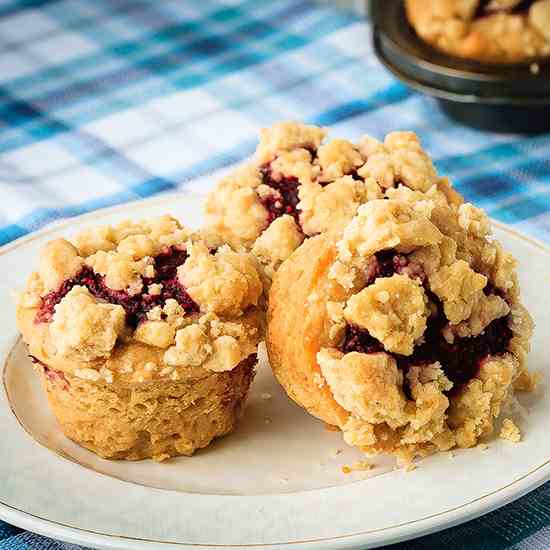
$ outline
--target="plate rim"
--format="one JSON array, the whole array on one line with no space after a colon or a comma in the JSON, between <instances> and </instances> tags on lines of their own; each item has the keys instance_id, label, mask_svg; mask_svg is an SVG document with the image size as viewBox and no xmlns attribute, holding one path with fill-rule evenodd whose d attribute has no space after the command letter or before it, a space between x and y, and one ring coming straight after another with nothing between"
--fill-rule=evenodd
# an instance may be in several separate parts
<instances>
[{"instance_id":1,"label":"plate rim","mask_svg":"<svg viewBox=\"0 0 550 550\"><path fill-rule=\"evenodd\" d=\"M191 543L133 537L117 534L108 534L44 518L20 509L0 500L0 519L27 530L68 542L100 548L129 549L160 544L165 548L293 548L299 545L305 547L348 548L359 546L366 548L394 543L422 536L464 523L493 511L518 499L550 480L550 456L546 461L501 487L467 502L445 510L406 522L349 534L300 540L263 543L239 544L217 544ZM185 191L146 198L97 210L77 216L60 219L0 247L0 256L63 228L118 213L126 209L140 209L152 203L163 203L184 195L202 200L207 193ZM550 246L535 237L523 233L504 223L491 219L491 224L515 238L522 240L550 255ZM5 360L2 366L2 388L5 390ZM514 486L521 482L520 488ZM13 410L8 399L8 405Z\"/></svg>"},{"instance_id":2,"label":"plate rim","mask_svg":"<svg viewBox=\"0 0 550 550\"><path fill-rule=\"evenodd\" d=\"M209 548L228 549L251 548L294 548L300 546L304 547L329 543L331 548L350 548L348 541L365 549L392 544L420 537L468 522L507 505L534 490L550 479L550 457L547 461L502 487L453 508L403 523L350 534L304 540L242 544L190 543L107 534L66 524L53 520L45 519L0 501L0 518L23 529L71 543L92 545L98 548L128 549L137 548L133 544L161 545L165 548L193 548L202 549ZM384 533L392 530L394 534L381 541L374 540L366 541L361 539ZM516 484L534 475L532 482L515 492L509 490ZM484 503L485 499L493 499L503 491L512 493L493 503ZM419 530L413 529L417 525L436 519L440 520ZM475 508L461 516L460 511L471 506ZM446 521L448 515L457 516Z\"/></svg>"}]
</instances>

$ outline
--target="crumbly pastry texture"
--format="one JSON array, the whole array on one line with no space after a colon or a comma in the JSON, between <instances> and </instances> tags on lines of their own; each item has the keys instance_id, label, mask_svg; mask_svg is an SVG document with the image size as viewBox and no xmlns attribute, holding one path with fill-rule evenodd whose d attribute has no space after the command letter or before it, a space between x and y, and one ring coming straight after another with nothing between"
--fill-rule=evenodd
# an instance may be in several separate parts
<instances>
[{"instance_id":1,"label":"crumbly pastry texture","mask_svg":"<svg viewBox=\"0 0 550 550\"><path fill-rule=\"evenodd\" d=\"M449 200L445 192L435 189L423 192L401 185L388 189L387 198L364 203L339 238L321 235L306 241L276 272L270 294L267 342L272 369L282 385L294 400L324 421L341 428L345 440L369 453L391 452L403 461L456 447L472 447L492 433L503 406L512 399L516 390L533 388L533 379L525 366L533 324L521 302L514 258L491 236L490 225L485 213L472 205ZM519 430L505 420L501 436L517 441Z\"/></svg>"},{"instance_id":2,"label":"crumbly pastry texture","mask_svg":"<svg viewBox=\"0 0 550 550\"><path fill-rule=\"evenodd\" d=\"M406 12L410 22L420 37L433 46L451 55L483 61L499 63L528 61L550 56L550 0L405 0Z\"/></svg>"},{"instance_id":3,"label":"crumbly pastry texture","mask_svg":"<svg viewBox=\"0 0 550 550\"><path fill-rule=\"evenodd\" d=\"M37 369L42 372L50 403L66 435L104 457L135 459L150 457L161 459L180 454L189 455L218 436L230 432L239 416L254 372L256 350L263 333L263 287L256 257L246 252L236 252L210 233L193 233L169 215L155 219L90 229L76 236L72 242L62 239L52 241L42 250L38 271L31 275L17 306L18 324Z\"/></svg>"},{"instance_id":4,"label":"crumbly pastry texture","mask_svg":"<svg viewBox=\"0 0 550 550\"><path fill-rule=\"evenodd\" d=\"M437 189L445 189L450 193L454 193L444 178L439 178L430 159L423 150L416 135L411 132L393 132L380 142L366 135L356 144L341 138L325 141L326 129L292 122L282 122L262 131L259 144L252 160L221 180L209 195L205 208L207 226L237 249L251 250L259 260L268 281L281 264L306 238L323 233L336 233L342 230L355 214L361 204L388 196L389 191L399 185L422 193Z\"/></svg>"}]
</instances>

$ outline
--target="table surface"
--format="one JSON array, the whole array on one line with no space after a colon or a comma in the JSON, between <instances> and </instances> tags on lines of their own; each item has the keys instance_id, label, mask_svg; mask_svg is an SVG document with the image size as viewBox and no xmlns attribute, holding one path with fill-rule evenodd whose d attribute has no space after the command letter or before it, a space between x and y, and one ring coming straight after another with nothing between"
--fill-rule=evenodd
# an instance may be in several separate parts
<instances>
[{"instance_id":1,"label":"table surface","mask_svg":"<svg viewBox=\"0 0 550 550\"><path fill-rule=\"evenodd\" d=\"M253 0L165 0L158 2L139 0L0 0L0 244L5 244L55 220L144 197L185 188L205 192L219 176L254 150L258 129L280 120L293 119L331 127L331 135L355 139L366 133L381 138L390 131L401 129L415 130L434 159L440 173L448 175L465 198L485 208L492 217L550 243L550 134L528 136L484 132L464 127L448 119L433 100L408 90L383 68L372 53L369 24L353 13L307 0L260 2ZM550 547L550 487L549 483L515 503L479 519L441 533L390 547L395 550L455 548L480 549L541 549ZM75 547L46 539L0 522L0 549L58 549Z\"/></svg>"}]
</instances>

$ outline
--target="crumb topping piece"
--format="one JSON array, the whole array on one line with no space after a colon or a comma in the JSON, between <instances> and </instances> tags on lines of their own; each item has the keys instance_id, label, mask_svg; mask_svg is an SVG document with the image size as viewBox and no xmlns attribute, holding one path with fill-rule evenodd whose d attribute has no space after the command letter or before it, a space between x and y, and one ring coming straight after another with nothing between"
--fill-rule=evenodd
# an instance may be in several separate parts
<instances>
[{"instance_id":1,"label":"crumb topping piece","mask_svg":"<svg viewBox=\"0 0 550 550\"><path fill-rule=\"evenodd\" d=\"M270 128L262 129L260 135L260 143L256 151L256 157L259 163L262 164L269 162L280 152L290 151L294 149L306 149L317 150L326 134L326 130L313 126L298 124L291 122L282 122L274 125Z\"/></svg>"},{"instance_id":2,"label":"crumb topping piece","mask_svg":"<svg viewBox=\"0 0 550 550\"><path fill-rule=\"evenodd\" d=\"M198 319L198 323L183 328L177 331L174 345L165 352L164 357L166 364L173 366L200 366L216 372L231 370L243 360L255 352L261 335L257 325L246 321L240 322L229 322L223 321L214 314L206 314Z\"/></svg>"},{"instance_id":3,"label":"crumb topping piece","mask_svg":"<svg viewBox=\"0 0 550 550\"><path fill-rule=\"evenodd\" d=\"M322 373L330 387L336 401L344 408L356 416L374 424L384 422L394 426L399 425L400 419L403 415L406 402L405 396L401 390L404 375L398 370L395 360L386 354L380 353L368 355L357 353L343 354L339 352L330 350L320 350L318 360Z\"/></svg>"},{"instance_id":4,"label":"crumb topping piece","mask_svg":"<svg viewBox=\"0 0 550 550\"><path fill-rule=\"evenodd\" d=\"M359 206L367 200L373 200L382 196L378 185L371 181L364 182L355 179L351 176L344 176L325 185L317 183L306 185L300 185L299 194L300 201L298 205L301 211L301 227L308 236L326 232L332 232L343 229L356 212Z\"/></svg>"},{"instance_id":5,"label":"crumb topping piece","mask_svg":"<svg viewBox=\"0 0 550 550\"><path fill-rule=\"evenodd\" d=\"M358 271L362 268L366 258L381 250L392 249L402 252L411 252L415 247L427 246L441 242L443 237L440 231L430 220L430 214L434 204L430 201L421 201L414 207L404 201L388 200L375 200L361 206L353 220L346 228L341 239L338 243L338 259L332 268L331 275L339 284L346 288L351 288L362 276Z\"/></svg>"},{"instance_id":6,"label":"crumb topping piece","mask_svg":"<svg viewBox=\"0 0 550 550\"><path fill-rule=\"evenodd\" d=\"M355 172L358 167L364 164L364 160L359 152L351 142L341 139L334 139L328 143L319 147L317 154L322 172L322 181L333 181L344 176Z\"/></svg>"},{"instance_id":7,"label":"crumb topping piece","mask_svg":"<svg viewBox=\"0 0 550 550\"><path fill-rule=\"evenodd\" d=\"M429 278L430 289L439 297L443 304L445 313L451 324L457 324L471 316L474 306L480 299L483 294L482 290L487 285L487 278L471 269L468 263L463 260L459 260L448 266L444 266Z\"/></svg>"},{"instance_id":8,"label":"crumb topping piece","mask_svg":"<svg viewBox=\"0 0 550 550\"><path fill-rule=\"evenodd\" d=\"M205 205L205 220L206 226L216 233L220 235L222 239L236 249L251 247L258 236L268 226L268 212L259 198L258 190L262 184L262 174L256 165L246 165L239 168L232 174L222 179L216 186L215 191L208 195Z\"/></svg>"},{"instance_id":9,"label":"crumb topping piece","mask_svg":"<svg viewBox=\"0 0 550 550\"><path fill-rule=\"evenodd\" d=\"M40 290L45 293L58 289L66 279L74 277L81 269L83 264L83 260L78 254L78 250L70 243L62 239L57 239L48 243L41 252L40 257L39 276L42 284Z\"/></svg>"},{"instance_id":10,"label":"crumb topping piece","mask_svg":"<svg viewBox=\"0 0 550 550\"><path fill-rule=\"evenodd\" d=\"M283 215L275 220L256 240L252 249L252 254L259 259L264 268L269 280L285 259L289 257L295 249L297 249L304 239L304 234L299 230L291 216L287 215Z\"/></svg>"},{"instance_id":11,"label":"crumb topping piece","mask_svg":"<svg viewBox=\"0 0 550 550\"><path fill-rule=\"evenodd\" d=\"M125 326L125 312L121 306L102 303L90 294L87 288L75 285L68 293L62 301L55 307L55 311L50 328L52 342L59 354L70 356L86 361L109 356L119 336L123 334Z\"/></svg>"},{"instance_id":12,"label":"crumb topping piece","mask_svg":"<svg viewBox=\"0 0 550 550\"><path fill-rule=\"evenodd\" d=\"M534 3L529 11L529 21L534 28L543 35L546 40L550 40L550 0L543 0Z\"/></svg>"},{"instance_id":13,"label":"crumb topping piece","mask_svg":"<svg viewBox=\"0 0 550 550\"><path fill-rule=\"evenodd\" d=\"M414 190L426 192L436 183L437 179L436 171L429 156L424 152L416 135L412 132L394 132L387 135L383 143L377 144L369 137L364 138L359 146L367 160L358 172L360 176L365 177L372 176L382 188L393 187L395 183L400 182Z\"/></svg>"},{"instance_id":14,"label":"crumb topping piece","mask_svg":"<svg viewBox=\"0 0 550 550\"><path fill-rule=\"evenodd\" d=\"M262 284L254 261L250 254L233 252L228 246L221 247L212 255L204 243L195 243L188 246L189 257L178 269L178 279L191 297L203 310L221 315L238 315L248 307L257 305L263 290Z\"/></svg>"},{"instance_id":15,"label":"crumb topping piece","mask_svg":"<svg viewBox=\"0 0 550 550\"><path fill-rule=\"evenodd\" d=\"M372 284L350 298L347 303L344 314L347 321L365 329L383 344L387 351L408 355L412 354L415 342L422 336L426 328L426 322L429 312L427 304L427 299L421 285L416 281L404 275L396 274L389 278L379 278Z\"/></svg>"}]
</instances>

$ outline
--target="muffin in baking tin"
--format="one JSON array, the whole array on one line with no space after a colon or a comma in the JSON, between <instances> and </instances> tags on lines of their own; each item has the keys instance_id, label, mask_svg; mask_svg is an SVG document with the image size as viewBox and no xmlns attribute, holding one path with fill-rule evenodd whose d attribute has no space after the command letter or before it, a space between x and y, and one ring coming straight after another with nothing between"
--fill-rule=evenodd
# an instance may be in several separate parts
<instances>
[{"instance_id":1,"label":"muffin in baking tin","mask_svg":"<svg viewBox=\"0 0 550 550\"><path fill-rule=\"evenodd\" d=\"M134 460L150 457L159 460L178 455L188 455L209 444L212 439L232 431L240 415L255 369L257 347L263 332L263 290L255 259L248 253L234 251L217 239L189 231L173 218L167 217L92 229L77 235L73 242L61 239L48 243L42 251L38 271L32 274L16 308L18 324L37 370L41 373L50 404L64 433L74 441L103 457Z\"/></svg>"},{"instance_id":2,"label":"muffin in baking tin","mask_svg":"<svg viewBox=\"0 0 550 550\"><path fill-rule=\"evenodd\" d=\"M523 62L550 56L550 0L405 0L406 13L409 21L419 36L426 42L440 50L451 55L485 62L500 63Z\"/></svg>"}]
</instances>

